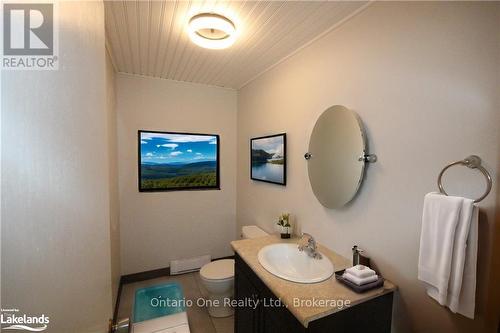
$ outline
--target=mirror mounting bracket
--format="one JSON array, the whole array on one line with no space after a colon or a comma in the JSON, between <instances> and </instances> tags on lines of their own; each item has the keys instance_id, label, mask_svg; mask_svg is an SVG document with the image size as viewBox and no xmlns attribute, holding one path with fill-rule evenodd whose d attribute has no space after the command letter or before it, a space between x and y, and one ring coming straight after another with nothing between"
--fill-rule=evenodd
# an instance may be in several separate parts
<instances>
[{"instance_id":1,"label":"mirror mounting bracket","mask_svg":"<svg viewBox=\"0 0 500 333\"><path fill-rule=\"evenodd\" d=\"M364 154L358 158L358 161L362 161L366 163L373 163L377 162L377 158L378 159L376 154ZM308 152L304 154L304 156L305 160L309 160L312 158L312 154Z\"/></svg>"},{"instance_id":2,"label":"mirror mounting bracket","mask_svg":"<svg viewBox=\"0 0 500 333\"><path fill-rule=\"evenodd\" d=\"M373 154L364 154L358 158L358 161L362 161L366 163L373 163L377 162L377 155Z\"/></svg>"}]
</instances>

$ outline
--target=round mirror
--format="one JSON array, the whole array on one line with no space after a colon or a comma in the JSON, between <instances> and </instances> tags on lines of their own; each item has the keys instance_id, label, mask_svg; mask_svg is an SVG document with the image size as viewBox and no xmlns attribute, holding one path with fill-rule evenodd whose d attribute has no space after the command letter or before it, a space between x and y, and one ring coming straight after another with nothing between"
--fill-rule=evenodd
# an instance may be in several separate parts
<instances>
[{"instance_id":1,"label":"round mirror","mask_svg":"<svg viewBox=\"0 0 500 333\"><path fill-rule=\"evenodd\" d=\"M315 125L311 135L308 153L304 156L308 161L308 172L311 185L314 193L318 199L325 207L332 208L341 207L353 199L358 190L363 178L364 173L365 161L375 161L375 155L366 155L366 146L364 130L360 119L357 114L343 106L337 105L329 108L321 114Z\"/></svg>"}]
</instances>

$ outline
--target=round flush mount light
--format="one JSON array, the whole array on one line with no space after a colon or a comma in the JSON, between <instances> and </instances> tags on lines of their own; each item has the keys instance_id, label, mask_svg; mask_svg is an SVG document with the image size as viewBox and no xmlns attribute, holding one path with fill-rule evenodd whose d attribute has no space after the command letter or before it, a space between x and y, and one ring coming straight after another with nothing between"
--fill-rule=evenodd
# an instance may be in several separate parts
<instances>
[{"instance_id":1,"label":"round flush mount light","mask_svg":"<svg viewBox=\"0 0 500 333\"><path fill-rule=\"evenodd\" d=\"M213 13L203 13L193 16L190 20L188 26L188 31L190 39L196 44L201 47L211 49L223 49L231 46L235 42L236 36L236 28L232 21L221 15Z\"/></svg>"}]
</instances>

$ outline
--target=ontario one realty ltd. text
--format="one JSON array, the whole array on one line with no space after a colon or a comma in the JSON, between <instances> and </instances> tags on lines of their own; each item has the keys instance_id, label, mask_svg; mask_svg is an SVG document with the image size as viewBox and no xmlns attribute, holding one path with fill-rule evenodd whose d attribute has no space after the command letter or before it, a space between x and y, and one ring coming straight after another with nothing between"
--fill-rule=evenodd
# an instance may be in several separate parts
<instances>
[{"instance_id":1,"label":"ontario one realty ltd. text","mask_svg":"<svg viewBox=\"0 0 500 333\"><path fill-rule=\"evenodd\" d=\"M237 308L247 308L256 309L260 306L265 307L289 307L279 298L262 298L256 299L251 297L247 297L239 299L224 298L222 299L212 299L198 298L194 300L188 299L170 299L159 296L151 298L150 302L150 306L155 307L187 307L187 308L195 306L201 307L214 306L221 306ZM325 307L342 309L351 305L350 300L313 298L306 299L302 298L293 298L290 305L294 307L309 307L320 308Z\"/></svg>"}]
</instances>

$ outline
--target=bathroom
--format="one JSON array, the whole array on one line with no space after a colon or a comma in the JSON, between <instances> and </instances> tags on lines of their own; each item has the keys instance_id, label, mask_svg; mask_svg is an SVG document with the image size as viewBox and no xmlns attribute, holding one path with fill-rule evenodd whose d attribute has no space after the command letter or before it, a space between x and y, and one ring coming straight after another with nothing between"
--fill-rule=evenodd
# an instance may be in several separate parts
<instances>
[{"instance_id":1,"label":"bathroom","mask_svg":"<svg viewBox=\"0 0 500 333\"><path fill-rule=\"evenodd\" d=\"M296 244L304 233L312 235L321 252L332 260L335 273L343 268L339 261L352 263L355 244L370 258L370 266L392 286L379 298L366 297L370 292L356 294L336 280L336 274L318 283L291 282L268 273L255 260L234 273L254 271L275 296L283 285L289 288L292 297L316 292L325 285L362 299L331 315L338 323L320 331L359 332L359 327L338 316L384 298L388 301L375 309L384 313L386 332L406 333L461 332L500 332L500 188L498 174L500 159L500 3L492 1L457 2L211 1L45 1L53 11L45 17L47 7L34 7L35 15L23 17L30 28L52 22L51 49L55 67L37 69L13 60L30 58L2 53L1 90L1 329L9 332L6 317L43 317L43 323L23 323L50 332L105 332L121 323L133 330L135 293L142 288L175 283L192 305L185 304L190 332L265 332L238 319L251 305L235 308L236 315L213 317L204 303L209 297L198 268L226 259L245 265L243 245L271 239L284 244ZM444 167L473 155L480 157L482 166L491 177L491 190L477 205L477 262L474 318L455 313L429 296L419 274L425 195L439 191L438 178ZM356 137L363 146L351 171L359 176L344 203L329 208L318 193L310 171L317 155L311 150L316 125L326 110L345 110L362 130ZM184 135L175 146L155 147L179 159L211 151L218 164L213 186L171 191L144 187L140 174L151 165L140 161L149 157L142 142L166 135ZM451 196L475 199L483 196L489 183L479 169L458 164L447 168L442 176L442 187ZM234 28L231 44L217 50L200 46L190 27L194 16L213 13ZM253 171L252 146L269 137L282 139L284 149L275 151L266 168L284 170L278 180L267 181ZM2 2L4 50L15 40L14 17L27 8L7 0ZM288 214L292 237L282 241L277 223L282 214ZM300 321L290 305L283 315L287 322ZM47 35L34 31L28 38L46 40ZM330 177L337 169L333 167L320 175ZM186 264L193 272L177 274ZM326 150L335 143L319 140ZM343 131L328 130L325 138ZM315 312L323 305L311 304Z\"/></svg>"}]
</instances>

